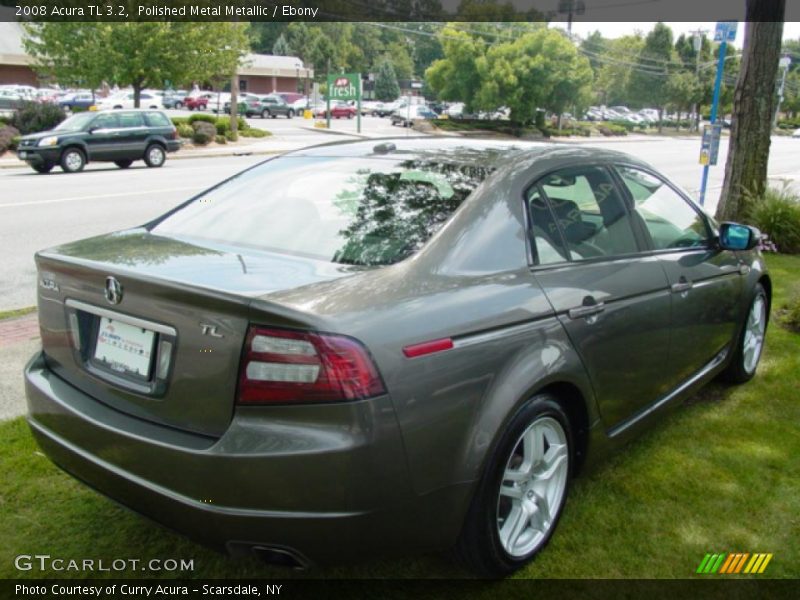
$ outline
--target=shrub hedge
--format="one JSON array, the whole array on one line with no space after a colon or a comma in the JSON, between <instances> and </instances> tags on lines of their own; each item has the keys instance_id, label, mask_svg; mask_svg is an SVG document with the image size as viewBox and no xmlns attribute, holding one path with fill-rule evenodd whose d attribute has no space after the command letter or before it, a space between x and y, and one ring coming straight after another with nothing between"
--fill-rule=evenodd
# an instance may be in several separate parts
<instances>
[{"instance_id":1,"label":"shrub hedge","mask_svg":"<svg viewBox=\"0 0 800 600\"><path fill-rule=\"evenodd\" d=\"M747 194L747 220L760 229L777 247L778 252L790 254L800 253L800 195L792 191L787 181L780 187L769 187L763 195L759 197Z\"/></svg>"},{"instance_id":2,"label":"shrub hedge","mask_svg":"<svg viewBox=\"0 0 800 600\"><path fill-rule=\"evenodd\" d=\"M10 124L17 128L22 135L30 134L48 130L56 126L66 118L66 114L62 108L55 104L47 103L24 102L14 115L11 120Z\"/></svg>"}]
</instances>

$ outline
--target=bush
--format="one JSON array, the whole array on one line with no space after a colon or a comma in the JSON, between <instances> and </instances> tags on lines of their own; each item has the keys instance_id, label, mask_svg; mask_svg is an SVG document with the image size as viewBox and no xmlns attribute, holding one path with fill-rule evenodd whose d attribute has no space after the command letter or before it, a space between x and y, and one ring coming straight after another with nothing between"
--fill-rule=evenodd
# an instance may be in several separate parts
<instances>
[{"instance_id":1,"label":"bush","mask_svg":"<svg viewBox=\"0 0 800 600\"><path fill-rule=\"evenodd\" d=\"M800 195L792 191L788 182L784 182L782 188L769 187L762 196L756 197L751 194L746 194L748 208L746 219L769 236L770 240L776 245L779 252L786 253L800 253Z\"/></svg>"},{"instance_id":2,"label":"bush","mask_svg":"<svg viewBox=\"0 0 800 600\"><path fill-rule=\"evenodd\" d=\"M174 126L177 128L181 125L185 125L189 124L189 117L172 117L171 120Z\"/></svg>"},{"instance_id":3,"label":"bush","mask_svg":"<svg viewBox=\"0 0 800 600\"><path fill-rule=\"evenodd\" d=\"M194 129L187 123L181 123L176 125L177 132L180 137L185 138L192 138L194 134Z\"/></svg>"},{"instance_id":4,"label":"bush","mask_svg":"<svg viewBox=\"0 0 800 600\"><path fill-rule=\"evenodd\" d=\"M239 132L241 137L260 138L267 137L272 135L271 132L262 129L256 128L248 128L250 129L243 130Z\"/></svg>"},{"instance_id":5,"label":"bush","mask_svg":"<svg viewBox=\"0 0 800 600\"><path fill-rule=\"evenodd\" d=\"M15 145L14 140L19 137L19 131L11 125L0 128L0 155L4 153L5 151L14 149Z\"/></svg>"},{"instance_id":6,"label":"bush","mask_svg":"<svg viewBox=\"0 0 800 600\"><path fill-rule=\"evenodd\" d=\"M226 144L227 140L225 135L216 135L215 138L215 142L218 144Z\"/></svg>"},{"instance_id":7,"label":"bush","mask_svg":"<svg viewBox=\"0 0 800 600\"><path fill-rule=\"evenodd\" d=\"M18 148L21 137L20 135L17 135L13 137L12 138L9 145L9 150L15 150Z\"/></svg>"},{"instance_id":8,"label":"bush","mask_svg":"<svg viewBox=\"0 0 800 600\"><path fill-rule=\"evenodd\" d=\"M17 128L22 135L39 132L51 129L57 125L66 118L65 112L58 106L54 104L46 103L24 102L12 119L11 124Z\"/></svg>"},{"instance_id":9,"label":"bush","mask_svg":"<svg viewBox=\"0 0 800 600\"><path fill-rule=\"evenodd\" d=\"M224 135L225 140L233 142L237 141L238 140L234 139L233 132L231 131L227 131Z\"/></svg>"},{"instance_id":10,"label":"bush","mask_svg":"<svg viewBox=\"0 0 800 600\"><path fill-rule=\"evenodd\" d=\"M226 135L230 130L230 117L228 116L217 117L216 123L217 133L220 135ZM249 128L249 125L243 117L237 117L238 127L238 131L241 132Z\"/></svg>"},{"instance_id":11,"label":"bush","mask_svg":"<svg viewBox=\"0 0 800 600\"><path fill-rule=\"evenodd\" d=\"M214 115L203 113L196 113L188 117L187 121L191 126L198 122L204 122L216 125L217 117Z\"/></svg>"},{"instance_id":12,"label":"bush","mask_svg":"<svg viewBox=\"0 0 800 600\"><path fill-rule=\"evenodd\" d=\"M605 136L623 136L627 135L627 129L624 127L615 123L602 122L597 124L597 128L598 132Z\"/></svg>"},{"instance_id":13,"label":"bush","mask_svg":"<svg viewBox=\"0 0 800 600\"><path fill-rule=\"evenodd\" d=\"M192 138L193 142L197 145L206 145L216 138L216 129L215 125L202 120L193 122L192 127L194 131Z\"/></svg>"}]
</instances>

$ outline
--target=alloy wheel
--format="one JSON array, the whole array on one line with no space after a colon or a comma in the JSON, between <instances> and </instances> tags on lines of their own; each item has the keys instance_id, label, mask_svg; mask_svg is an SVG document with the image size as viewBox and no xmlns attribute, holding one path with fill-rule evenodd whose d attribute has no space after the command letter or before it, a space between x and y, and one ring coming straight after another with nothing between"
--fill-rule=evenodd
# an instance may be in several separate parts
<instances>
[{"instance_id":1,"label":"alloy wheel","mask_svg":"<svg viewBox=\"0 0 800 600\"><path fill-rule=\"evenodd\" d=\"M560 423L552 417L540 417L532 422L519 438L507 461L498 493L497 504L497 532L502 547L511 557L522 558L537 549L547 538L556 518L567 487L569 467L569 452L566 433Z\"/></svg>"},{"instance_id":2,"label":"alloy wheel","mask_svg":"<svg viewBox=\"0 0 800 600\"><path fill-rule=\"evenodd\" d=\"M763 295L758 295L753 302L746 322L745 329L743 349L742 353L744 370L749 374L754 372L758 364L763 347L766 325L766 301Z\"/></svg>"}]
</instances>

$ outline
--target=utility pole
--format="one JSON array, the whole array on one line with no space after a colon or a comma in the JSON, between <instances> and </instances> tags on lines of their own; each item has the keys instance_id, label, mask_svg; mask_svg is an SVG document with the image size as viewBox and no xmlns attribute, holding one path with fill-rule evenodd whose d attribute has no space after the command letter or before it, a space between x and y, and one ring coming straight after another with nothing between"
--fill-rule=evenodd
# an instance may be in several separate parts
<instances>
[{"instance_id":1,"label":"utility pole","mask_svg":"<svg viewBox=\"0 0 800 600\"><path fill-rule=\"evenodd\" d=\"M700 61L700 55L705 34L708 30L698 29L690 32L693 36L693 48L695 52L696 64L696 76L699 81ZM693 105L693 112L695 116L695 131L699 131L699 106L696 101Z\"/></svg>"},{"instance_id":2,"label":"utility pole","mask_svg":"<svg viewBox=\"0 0 800 600\"><path fill-rule=\"evenodd\" d=\"M781 104L784 98L785 84L788 70L791 63L791 58L788 56L783 56L779 62L779 66L783 68L783 71L778 92L778 99L773 121L773 130L777 125L778 117Z\"/></svg>"},{"instance_id":3,"label":"utility pole","mask_svg":"<svg viewBox=\"0 0 800 600\"><path fill-rule=\"evenodd\" d=\"M568 32L571 37L572 24L574 15L583 15L585 12L585 3L581 0L559 0L557 13L567 15Z\"/></svg>"}]
</instances>

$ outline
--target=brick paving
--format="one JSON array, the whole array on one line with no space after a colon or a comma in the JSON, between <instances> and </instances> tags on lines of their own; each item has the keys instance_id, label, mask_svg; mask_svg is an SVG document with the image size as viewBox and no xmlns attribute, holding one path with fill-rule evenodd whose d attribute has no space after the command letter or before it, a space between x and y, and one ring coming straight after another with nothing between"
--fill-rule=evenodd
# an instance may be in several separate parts
<instances>
[{"instance_id":1,"label":"brick paving","mask_svg":"<svg viewBox=\"0 0 800 600\"><path fill-rule=\"evenodd\" d=\"M36 312L24 316L7 319L0 321L0 347L3 347L30 340L35 339L39 337L39 328Z\"/></svg>"}]
</instances>

